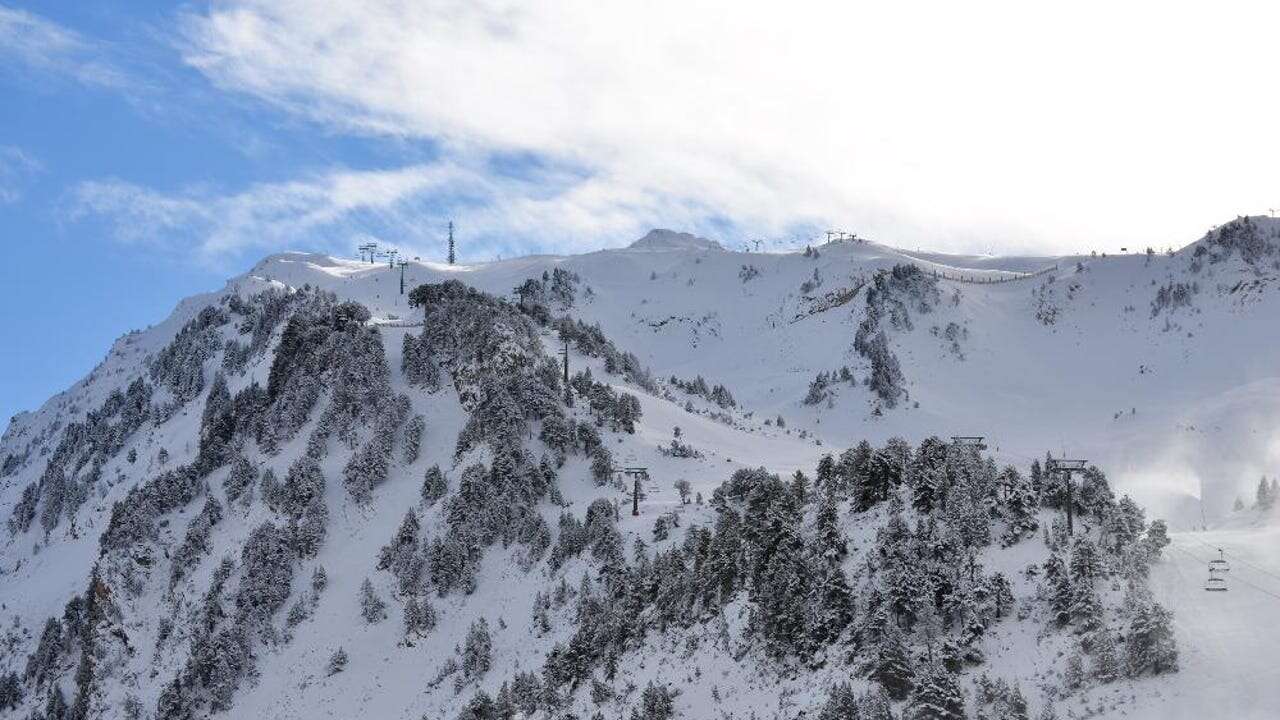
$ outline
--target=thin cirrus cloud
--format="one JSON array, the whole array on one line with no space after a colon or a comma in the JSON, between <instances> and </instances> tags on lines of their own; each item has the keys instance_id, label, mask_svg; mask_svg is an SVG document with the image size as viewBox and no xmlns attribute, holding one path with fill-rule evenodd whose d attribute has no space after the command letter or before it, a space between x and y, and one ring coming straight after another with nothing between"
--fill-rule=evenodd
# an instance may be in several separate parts
<instances>
[{"instance_id":1,"label":"thin cirrus cloud","mask_svg":"<svg viewBox=\"0 0 1280 720\"><path fill-rule=\"evenodd\" d=\"M108 50L100 44L70 29L29 12L0 5L0 62L8 72L29 78L33 75L43 77L51 75L70 78L84 85L117 90L128 89L135 81L116 63L110 59Z\"/></svg>"},{"instance_id":2,"label":"thin cirrus cloud","mask_svg":"<svg viewBox=\"0 0 1280 720\"><path fill-rule=\"evenodd\" d=\"M632 4L333 0L320 12L303 0L227 0L182 18L183 59L223 91L247 95L334 132L359 136L427 139L443 147L443 181L422 183L375 211L412 225L417 205L437 206L459 177L483 189L464 206L469 225L490 231L489 244L514 236L543 249L596 247L653 224L698 230L726 227L751 236L780 236L801 228L844 227L890 243L946 250L1067 252L1114 245L1177 245L1195 238L1209 223L1276 205L1271 170L1280 159L1270 126L1280 103L1269 89L1275 4L1252 2L1200 4L1080 2L1058 7L1002 0L971 3L713 3L666 0ZM267 237L286 235L288 223L325 230L361 223L361 211L323 205L336 199L320 192L315 206L276 203L283 184L218 198L214 204L246 209L232 222L212 217L202 246L211 250L247 242L232 236L264 223ZM486 169L484 157L525 153L547 167L575 169L547 182L501 178ZM183 196L159 196L133 188L146 202L183 204ZM384 172L417 176L428 168L406 167Z\"/></svg>"},{"instance_id":3,"label":"thin cirrus cloud","mask_svg":"<svg viewBox=\"0 0 1280 720\"><path fill-rule=\"evenodd\" d=\"M44 170L42 164L28 153L19 148L11 146L0 146L0 204L8 204L17 202L22 196L24 186L32 176Z\"/></svg>"}]
</instances>

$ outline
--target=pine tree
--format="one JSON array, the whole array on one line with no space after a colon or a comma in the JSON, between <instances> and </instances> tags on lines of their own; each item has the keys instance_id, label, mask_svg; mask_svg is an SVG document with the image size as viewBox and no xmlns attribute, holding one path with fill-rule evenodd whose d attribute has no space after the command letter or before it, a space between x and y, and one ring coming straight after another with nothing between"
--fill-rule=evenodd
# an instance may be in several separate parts
<instances>
[{"instance_id":1,"label":"pine tree","mask_svg":"<svg viewBox=\"0 0 1280 720\"><path fill-rule=\"evenodd\" d=\"M442 498L448 493L448 484L443 473L438 465L434 465L426 470L421 492L423 504L429 507Z\"/></svg>"},{"instance_id":2,"label":"pine tree","mask_svg":"<svg viewBox=\"0 0 1280 720\"><path fill-rule=\"evenodd\" d=\"M819 614L816 632L823 640L832 641L839 637L852 622L854 614L854 599L843 569L838 564L823 566L819 589Z\"/></svg>"},{"instance_id":3,"label":"pine tree","mask_svg":"<svg viewBox=\"0 0 1280 720\"><path fill-rule=\"evenodd\" d=\"M348 662L348 655L342 647L339 647L330 657L327 663L327 674L331 676L342 672L345 668Z\"/></svg>"},{"instance_id":4,"label":"pine tree","mask_svg":"<svg viewBox=\"0 0 1280 720\"><path fill-rule=\"evenodd\" d=\"M861 715L858 705L858 699L848 682L841 682L835 684L829 689L827 699L816 716L816 720L844 720L859 719Z\"/></svg>"},{"instance_id":5,"label":"pine tree","mask_svg":"<svg viewBox=\"0 0 1280 720\"><path fill-rule=\"evenodd\" d=\"M1067 662L1063 675L1063 684L1065 689L1069 691L1075 691L1080 689L1083 685L1085 681L1085 676L1082 656L1077 652L1073 652L1068 658Z\"/></svg>"},{"instance_id":6,"label":"pine tree","mask_svg":"<svg viewBox=\"0 0 1280 720\"><path fill-rule=\"evenodd\" d=\"M16 672L11 671L6 674L0 675L0 710L7 710L17 707L21 702L24 696L22 683Z\"/></svg>"},{"instance_id":7,"label":"pine tree","mask_svg":"<svg viewBox=\"0 0 1280 720\"><path fill-rule=\"evenodd\" d=\"M60 686L54 683L50 691L46 702L44 717L48 720L67 720L68 712L68 705Z\"/></svg>"},{"instance_id":8,"label":"pine tree","mask_svg":"<svg viewBox=\"0 0 1280 720\"><path fill-rule=\"evenodd\" d=\"M779 659L795 652L802 652L807 638L806 598L808 594L807 572L800 554L802 550L797 537L795 542L787 543L772 555L763 574L764 581L757 591L758 625L770 653Z\"/></svg>"},{"instance_id":9,"label":"pine tree","mask_svg":"<svg viewBox=\"0 0 1280 720\"><path fill-rule=\"evenodd\" d=\"M1029 710L1025 696L1021 692L1020 687L1015 684L1007 696L1002 720L1029 720Z\"/></svg>"},{"instance_id":10,"label":"pine tree","mask_svg":"<svg viewBox=\"0 0 1280 720\"><path fill-rule=\"evenodd\" d=\"M1072 602L1070 610L1071 619L1075 626L1077 633L1085 636L1086 645L1090 644L1093 634L1102 629L1104 621L1102 605L1095 590L1092 585L1083 583L1073 585Z\"/></svg>"},{"instance_id":11,"label":"pine tree","mask_svg":"<svg viewBox=\"0 0 1280 720\"><path fill-rule=\"evenodd\" d=\"M468 631L465 641L462 666L464 679L469 680L481 677L488 672L492 664L492 641L487 621L482 617L472 623Z\"/></svg>"},{"instance_id":12,"label":"pine tree","mask_svg":"<svg viewBox=\"0 0 1280 720\"><path fill-rule=\"evenodd\" d=\"M404 634L407 642L412 637L420 636L423 628L423 622L422 609L415 596L410 595L405 603L403 619L404 629Z\"/></svg>"},{"instance_id":13,"label":"pine tree","mask_svg":"<svg viewBox=\"0 0 1280 720\"><path fill-rule=\"evenodd\" d=\"M1164 547L1168 546L1171 541L1168 535L1167 526L1165 521L1157 519L1152 522L1148 529L1144 542L1147 550L1149 561L1153 562L1159 559L1161 553Z\"/></svg>"},{"instance_id":14,"label":"pine tree","mask_svg":"<svg viewBox=\"0 0 1280 720\"><path fill-rule=\"evenodd\" d=\"M793 476L791 487L792 492L801 504L808 503L811 494L810 490L808 477L802 471L797 470Z\"/></svg>"},{"instance_id":15,"label":"pine tree","mask_svg":"<svg viewBox=\"0 0 1280 720\"><path fill-rule=\"evenodd\" d=\"M1001 506L1001 516L1007 527L1003 540L1005 545L1011 545L1026 537L1034 535L1038 529L1038 521L1036 516L1037 504L1032 484L1021 476L1011 465L1000 474L999 483L1003 493L1003 502Z\"/></svg>"},{"instance_id":16,"label":"pine tree","mask_svg":"<svg viewBox=\"0 0 1280 720\"><path fill-rule=\"evenodd\" d=\"M1077 540L1072 550L1070 561L1070 576L1073 584L1092 587L1095 581L1101 574L1101 559L1095 545L1085 537Z\"/></svg>"},{"instance_id":17,"label":"pine tree","mask_svg":"<svg viewBox=\"0 0 1280 720\"><path fill-rule=\"evenodd\" d=\"M1260 480L1255 493L1255 508L1262 510L1269 509L1274 503L1275 499L1271 493L1271 489L1265 476L1263 476Z\"/></svg>"},{"instance_id":18,"label":"pine tree","mask_svg":"<svg viewBox=\"0 0 1280 720\"><path fill-rule=\"evenodd\" d=\"M891 699L883 689L872 688L858 698L858 715L848 717L853 720L895 720L896 716L892 712Z\"/></svg>"},{"instance_id":19,"label":"pine tree","mask_svg":"<svg viewBox=\"0 0 1280 720\"><path fill-rule=\"evenodd\" d=\"M1157 603L1152 602L1139 607L1134 615L1126 642L1127 667L1131 676L1139 676L1147 673L1158 674L1178 671L1178 652L1172 626L1172 613Z\"/></svg>"},{"instance_id":20,"label":"pine tree","mask_svg":"<svg viewBox=\"0 0 1280 720\"><path fill-rule=\"evenodd\" d=\"M1070 622L1070 614L1073 598L1072 588L1065 565L1059 555L1055 554L1044 562L1043 567L1046 596L1053 621L1060 626L1064 626Z\"/></svg>"},{"instance_id":21,"label":"pine tree","mask_svg":"<svg viewBox=\"0 0 1280 720\"><path fill-rule=\"evenodd\" d=\"M847 543L838 523L838 510L836 500L833 492L823 492L819 508L814 520L815 548L815 555L827 564L840 564L848 553Z\"/></svg>"},{"instance_id":22,"label":"pine tree","mask_svg":"<svg viewBox=\"0 0 1280 720\"><path fill-rule=\"evenodd\" d=\"M1001 573L995 573L990 579L991 598L995 612L995 617L998 621L1007 613L1011 612L1015 601L1011 582Z\"/></svg>"},{"instance_id":23,"label":"pine tree","mask_svg":"<svg viewBox=\"0 0 1280 720\"><path fill-rule=\"evenodd\" d=\"M1120 677L1122 670L1120 662L1115 634L1107 628L1103 628L1096 633L1092 642L1092 648L1094 659L1093 675L1100 682L1106 684L1114 681Z\"/></svg>"},{"instance_id":24,"label":"pine tree","mask_svg":"<svg viewBox=\"0 0 1280 720\"><path fill-rule=\"evenodd\" d=\"M869 678L879 683L893 700L904 700L915 686L915 680L912 668L913 663L908 654L901 631L892 623L885 627L870 667Z\"/></svg>"},{"instance_id":25,"label":"pine tree","mask_svg":"<svg viewBox=\"0 0 1280 720\"><path fill-rule=\"evenodd\" d=\"M900 562L888 568L883 581L888 608L893 614L899 625L907 624L908 626L915 621L918 608L927 602L918 569L912 565Z\"/></svg>"},{"instance_id":26,"label":"pine tree","mask_svg":"<svg viewBox=\"0 0 1280 720\"><path fill-rule=\"evenodd\" d=\"M964 695L955 676L943 668L936 666L926 672L918 684L907 710L907 717L911 720L962 720L966 717Z\"/></svg>"},{"instance_id":27,"label":"pine tree","mask_svg":"<svg viewBox=\"0 0 1280 720\"><path fill-rule=\"evenodd\" d=\"M832 455L828 453L820 459L816 469L815 490L824 490L830 492L835 490L836 465Z\"/></svg>"},{"instance_id":28,"label":"pine tree","mask_svg":"<svg viewBox=\"0 0 1280 720\"><path fill-rule=\"evenodd\" d=\"M386 618L386 604L377 594L370 579L365 577L360 589L361 616L368 623L377 623Z\"/></svg>"}]
</instances>

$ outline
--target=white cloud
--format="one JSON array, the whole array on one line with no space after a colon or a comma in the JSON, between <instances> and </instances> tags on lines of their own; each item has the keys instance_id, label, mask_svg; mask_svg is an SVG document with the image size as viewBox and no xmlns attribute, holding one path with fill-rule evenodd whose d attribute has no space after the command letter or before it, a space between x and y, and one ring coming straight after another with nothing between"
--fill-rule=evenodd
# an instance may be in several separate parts
<instances>
[{"instance_id":1,"label":"white cloud","mask_svg":"<svg viewBox=\"0 0 1280 720\"><path fill-rule=\"evenodd\" d=\"M1212 223L1280 203L1273 176L1280 154L1271 129L1280 104L1273 86L1273 32L1280 10L1274 3L1083 2L1060 6L1010 1L966 3L715 3L668 0L628 4L334 0L319 13L305 0L225 0L205 14L186 18L187 60L223 88L248 93L344 132L436 138L464 157L496 151L528 151L586 170L590 179L563 201L573 228L617 227L621 218L675 226L682 218L651 217L690 205L741 223L751 234L782 233L795 223L835 224L890 242L943 248L1064 250L1188 242Z\"/></svg>"},{"instance_id":2,"label":"white cloud","mask_svg":"<svg viewBox=\"0 0 1280 720\"><path fill-rule=\"evenodd\" d=\"M7 204L16 202L21 198L23 186L30 176L41 171L43 167L37 160L17 147L7 146L0 146L0 204Z\"/></svg>"},{"instance_id":3,"label":"white cloud","mask_svg":"<svg viewBox=\"0 0 1280 720\"><path fill-rule=\"evenodd\" d=\"M657 207L653 198L620 192L618 188L545 169L522 179L497 176L452 161L386 170L361 171L337 168L292 182L256 184L240 192L220 192L200 187L166 194L118 179L80 183L73 193L72 218L105 218L118 241L186 255L201 263L218 263L256 253L287 248L353 253L356 246L371 234L384 243L430 257L439 253L445 223L456 216L460 220L463 258L485 258L529 249L531 244L544 251L571 251L604 239L631 240L637 217L672 217L682 224L696 225L706 211L684 206Z\"/></svg>"},{"instance_id":4,"label":"white cloud","mask_svg":"<svg viewBox=\"0 0 1280 720\"><path fill-rule=\"evenodd\" d=\"M8 71L21 73L24 77L32 71L64 75L86 85L117 89L126 88L131 84L125 73L107 58L103 48L72 30L25 11L0 5L0 62L8 66Z\"/></svg>"}]
</instances>

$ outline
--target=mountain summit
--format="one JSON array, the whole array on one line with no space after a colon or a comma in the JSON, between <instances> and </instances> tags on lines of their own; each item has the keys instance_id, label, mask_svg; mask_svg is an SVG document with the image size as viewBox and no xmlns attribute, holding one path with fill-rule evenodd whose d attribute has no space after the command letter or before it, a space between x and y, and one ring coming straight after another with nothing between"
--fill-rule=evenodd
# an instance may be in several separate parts
<instances>
[{"instance_id":1,"label":"mountain summit","mask_svg":"<svg viewBox=\"0 0 1280 720\"><path fill-rule=\"evenodd\" d=\"M664 229L652 229L646 235L630 244L627 249L636 250L721 250L725 249L717 242L688 233Z\"/></svg>"}]
</instances>

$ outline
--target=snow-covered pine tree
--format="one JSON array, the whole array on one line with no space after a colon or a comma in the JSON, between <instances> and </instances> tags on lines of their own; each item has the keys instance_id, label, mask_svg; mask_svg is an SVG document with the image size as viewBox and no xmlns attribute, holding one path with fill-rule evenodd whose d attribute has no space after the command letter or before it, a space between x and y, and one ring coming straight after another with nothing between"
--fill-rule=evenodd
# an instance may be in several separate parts
<instances>
[{"instance_id":1,"label":"snow-covered pine tree","mask_svg":"<svg viewBox=\"0 0 1280 720\"><path fill-rule=\"evenodd\" d=\"M332 653L326 665L327 674L331 676L340 673L345 669L349 659L345 650L341 646Z\"/></svg>"},{"instance_id":2,"label":"snow-covered pine tree","mask_svg":"<svg viewBox=\"0 0 1280 720\"><path fill-rule=\"evenodd\" d=\"M1146 674L1159 674L1178 671L1178 652L1172 626L1172 614L1158 603L1150 602L1138 607L1131 621L1129 634L1126 638L1126 657L1129 674L1136 677Z\"/></svg>"},{"instance_id":3,"label":"snow-covered pine tree","mask_svg":"<svg viewBox=\"0 0 1280 720\"><path fill-rule=\"evenodd\" d=\"M1066 626L1070 621L1073 596L1072 587L1065 564L1059 555L1053 554L1042 565L1044 576L1043 586L1045 598L1053 621L1060 626Z\"/></svg>"},{"instance_id":4,"label":"snow-covered pine tree","mask_svg":"<svg viewBox=\"0 0 1280 720\"><path fill-rule=\"evenodd\" d=\"M895 700L906 699L916 684L916 678L912 669L913 662L909 655L903 636L896 624L890 623L884 629L879 642L870 662L868 677L881 685L889 696Z\"/></svg>"},{"instance_id":5,"label":"snow-covered pine tree","mask_svg":"<svg viewBox=\"0 0 1280 720\"><path fill-rule=\"evenodd\" d=\"M1254 507L1260 510L1267 510L1273 506L1275 499L1271 494L1271 489L1266 477L1263 475L1258 484L1255 493L1255 502Z\"/></svg>"},{"instance_id":6,"label":"snow-covered pine tree","mask_svg":"<svg viewBox=\"0 0 1280 720\"><path fill-rule=\"evenodd\" d=\"M1009 466L1002 471L999 477L999 484L1002 489L1003 500L1000 506L1001 518L1007 526L1001 540L1006 546L1011 545L1026 537L1034 537L1039 525L1036 514L1038 509L1035 492L1030 481L1026 479L1013 467Z\"/></svg>"},{"instance_id":7,"label":"snow-covered pine tree","mask_svg":"<svg viewBox=\"0 0 1280 720\"><path fill-rule=\"evenodd\" d=\"M487 620L482 617L470 624L466 637L462 655L462 665L463 677L467 680L475 679L483 676L488 672L492 664L492 641Z\"/></svg>"},{"instance_id":8,"label":"snow-covered pine tree","mask_svg":"<svg viewBox=\"0 0 1280 720\"><path fill-rule=\"evenodd\" d=\"M1149 563L1158 560L1163 549L1171 543L1168 533L1167 526L1164 520L1157 519L1153 521L1147 529L1147 533L1144 539L1144 544L1146 549Z\"/></svg>"},{"instance_id":9,"label":"snow-covered pine tree","mask_svg":"<svg viewBox=\"0 0 1280 720\"><path fill-rule=\"evenodd\" d=\"M429 507L444 497L448 491L448 485L443 473L438 465L434 465L426 470L421 492L422 501L425 506Z\"/></svg>"},{"instance_id":10,"label":"snow-covered pine tree","mask_svg":"<svg viewBox=\"0 0 1280 720\"><path fill-rule=\"evenodd\" d=\"M386 603L378 596L370 579L366 577L362 583L360 589L361 616L368 623L372 624L377 623L386 618Z\"/></svg>"},{"instance_id":11,"label":"snow-covered pine tree","mask_svg":"<svg viewBox=\"0 0 1280 720\"><path fill-rule=\"evenodd\" d=\"M964 694L960 687L955 675L940 666L934 666L923 673L916 685L915 691L907 708L907 717L911 720L962 720L966 718Z\"/></svg>"},{"instance_id":12,"label":"snow-covered pine tree","mask_svg":"<svg viewBox=\"0 0 1280 720\"><path fill-rule=\"evenodd\" d=\"M1093 656L1093 676L1100 682L1106 684L1114 681L1122 675L1122 669L1117 642L1115 635L1110 629L1104 627L1094 634L1091 645Z\"/></svg>"}]
</instances>

